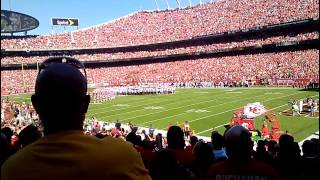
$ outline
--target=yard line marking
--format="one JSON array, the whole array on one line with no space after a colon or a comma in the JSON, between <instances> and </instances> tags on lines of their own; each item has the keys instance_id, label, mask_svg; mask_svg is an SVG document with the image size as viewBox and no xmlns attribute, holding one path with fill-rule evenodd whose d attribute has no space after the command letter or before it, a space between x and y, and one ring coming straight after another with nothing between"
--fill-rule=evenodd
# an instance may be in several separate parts
<instances>
[{"instance_id":1,"label":"yard line marking","mask_svg":"<svg viewBox=\"0 0 320 180\"><path fill-rule=\"evenodd\" d=\"M186 106L181 106L183 107L174 108L170 108L166 110L152 113L141 115L140 115L133 117L120 120L121 121L135 118L144 116L154 114L168 111L181 108ZM112 115L105 116L103 117L113 116L121 114L121 115L130 113L139 111L143 111L145 109L137 109L139 110L130 111L123 113L116 114ZM178 102L173 101L172 103L167 103L166 105L170 104L174 104ZM201 103L213 101L211 100L207 101L202 101ZM201 104L199 103L194 103L196 104L187 105L189 106L197 104ZM234 98L232 97L223 97L226 98ZM184 101L181 101L178 103L182 102ZM217 100L216 98L215 100Z\"/></svg>"},{"instance_id":2,"label":"yard line marking","mask_svg":"<svg viewBox=\"0 0 320 180\"><path fill-rule=\"evenodd\" d=\"M223 114L227 112L232 111L240 108L236 108L234 109L233 109L222 112L210 115L202 117L203 118L199 118L189 121L189 123L191 123L195 121L201 120L201 119L209 117L218 115ZM157 121L169 118L169 117L164 117L166 118L160 118L156 120L148 121L141 124L143 124ZM219 106L225 104L226 104L230 103L245 100L243 99L239 99L241 100L230 101L232 102L223 103L216 106ZM260 95L258 96L246 98L244 99L248 99L260 97L262 96L262 97L266 95ZM176 115L170 116L171 117L173 117L184 114L186 113L181 113ZM206 107L208 108L217 107L215 106L208 106L210 107ZM297 93L293 93L296 94L301 93L303 92L299 92ZM278 98L280 98L279 96ZM275 99L274 97L273 99ZM164 127L163 129L165 129Z\"/></svg>"},{"instance_id":3,"label":"yard line marking","mask_svg":"<svg viewBox=\"0 0 320 180\"><path fill-rule=\"evenodd\" d=\"M128 99L124 99L125 101L121 102L121 103L130 103L132 101ZM105 109L100 107L100 108L96 108L92 110L99 110L99 109ZM138 100L138 101L146 99L145 97ZM111 101L106 101L106 102L111 102ZM94 104L94 103L90 103L90 104ZM121 100L124 98L121 98ZM119 100L119 97L118 97ZM121 96L122 97L122 96ZM124 96L123 97L124 97Z\"/></svg>"},{"instance_id":4,"label":"yard line marking","mask_svg":"<svg viewBox=\"0 0 320 180\"><path fill-rule=\"evenodd\" d=\"M215 95L220 94L225 94L225 92L223 91L218 91L217 93L211 93L213 94L217 94ZM104 111L107 112L111 112L124 109L128 109L126 108L119 108L121 109L117 109L109 111ZM141 106L133 106L129 108L139 107ZM108 107L104 108L100 108L103 109L107 109ZM98 114L102 114L103 112L99 113L95 113ZM180 97L184 97L187 95L184 95ZM236 96L234 96L229 97L232 98ZM91 114L90 112L90 115L94 115L96 114ZM249 89L245 89L243 90L248 90ZM108 116L104 116L102 117L106 117ZM202 97L202 96L198 96L201 97ZM229 96L224 96L227 97ZM123 113L118 113L121 114ZM245 91L247 92L249 91ZM206 95L202 95L204 96Z\"/></svg>"},{"instance_id":5,"label":"yard line marking","mask_svg":"<svg viewBox=\"0 0 320 180\"><path fill-rule=\"evenodd\" d=\"M150 99L145 98L141 98L141 99L136 100L132 102L132 100L124 101L125 102L120 102L118 103L125 104L123 103L130 104L138 104L145 101L147 99L148 102ZM108 105L107 107L105 106L99 108L95 108L89 111L93 111L100 110L110 108L112 107L112 104L106 104ZM107 102L103 103L104 104Z\"/></svg>"},{"instance_id":6,"label":"yard line marking","mask_svg":"<svg viewBox=\"0 0 320 180\"><path fill-rule=\"evenodd\" d=\"M133 104L141 104L141 102L143 105L133 106L128 107L124 108L115 109L107 111L104 111L93 113L94 114L90 113L90 115L93 115L102 114L115 111L120 110L132 108L138 107L146 105L153 104L154 102L147 104L145 104L140 101L138 102L134 101L136 102L130 103ZM101 108L98 110L104 109L113 108L111 107L103 107L105 108ZM150 102L155 100L153 99L148 99L147 103L149 100ZM165 102L169 100L164 100L166 101L162 101Z\"/></svg>"},{"instance_id":7,"label":"yard line marking","mask_svg":"<svg viewBox=\"0 0 320 180\"><path fill-rule=\"evenodd\" d=\"M271 95L274 94L284 94L280 92L267 92L269 93L264 93L267 94Z\"/></svg>"},{"instance_id":8,"label":"yard line marking","mask_svg":"<svg viewBox=\"0 0 320 180\"><path fill-rule=\"evenodd\" d=\"M87 116L93 116L91 115L101 114L109 112L111 112L124 109L129 109L127 108L119 108L121 109L116 109L109 111L100 112L99 114L99 112L94 114L92 113L88 113ZM226 92L222 91L218 91L217 93L214 92L214 93L211 94L224 94ZM104 108L99 108L99 110L102 109L106 109L111 107L102 107ZM141 107L139 106L130 106L132 107L128 107L130 108ZM184 95L180 97L184 97L187 95ZM98 109L94 109L91 111L96 110ZM247 89L242 89L245 90L249 90ZM235 97L233 96L229 98ZM132 103L135 104L136 102ZM137 102L139 103L140 103L142 102ZM123 113L118 113L121 114ZM237 90L239 90L238 88ZM241 88L240 90L242 90ZM204 94L203 96L205 96ZM201 95L200 97L202 97ZM104 117L106 117L105 115Z\"/></svg>"},{"instance_id":9,"label":"yard line marking","mask_svg":"<svg viewBox=\"0 0 320 180\"><path fill-rule=\"evenodd\" d=\"M218 128L219 128L225 125L228 125L230 123L227 123L220 125L213 128L201 131L195 134L198 135L208 131ZM284 106L284 105L288 105L286 104L285 104L283 105L282 105L272 109L271 110L279 108ZM240 107L236 109L242 108Z\"/></svg>"},{"instance_id":10,"label":"yard line marking","mask_svg":"<svg viewBox=\"0 0 320 180\"><path fill-rule=\"evenodd\" d=\"M163 118L159 118L154 120L148 121L138 124L136 125L141 125L157 121L173 117L178 116L183 114L187 114L187 112L182 112L184 113L175 114L177 115L168 116ZM231 103L243 100L244 99L239 99L241 100L236 100L223 103L222 104L214 105L206 107L207 108L217 107L222 105ZM179 108L174 108L176 109L181 108L183 107L177 107ZM255 96L258 97L260 96ZM248 99L249 99L249 98L245 98ZM233 97L235 97L234 95ZM249 97L251 98L253 97Z\"/></svg>"},{"instance_id":11,"label":"yard line marking","mask_svg":"<svg viewBox=\"0 0 320 180\"><path fill-rule=\"evenodd\" d=\"M132 119L139 117L141 117L154 114L165 112L172 110L183 108L196 105L198 104L202 104L202 103L214 101L219 100L217 97L217 99L210 100L206 101L198 102L200 103L195 103L185 106L181 106L176 108L172 108L162 111L152 113L140 115L129 118L123 119L119 121L122 121ZM238 97L239 96L235 96L231 97L224 97L220 99L221 101L221 99L230 98ZM125 113L120 113L123 114L127 114ZM136 111L140 111L142 110L138 110Z\"/></svg>"},{"instance_id":12,"label":"yard line marking","mask_svg":"<svg viewBox=\"0 0 320 180\"><path fill-rule=\"evenodd\" d=\"M159 118L155 120L147 121L136 125L141 125L146 124L148 123L157 121L173 117L181 115L187 113L185 112L183 113L181 113L174 115L162 118ZM244 100L242 99L240 100L231 101L229 102L220 104L215 106L216 105L207 107L205 108L210 108L218 106L225 104L226 104L239 101ZM232 96L233 98L238 97L243 95L238 95L240 96ZM259 96L254 96L257 97L264 96L266 95L261 95ZM248 98L244 98L247 99L251 99L252 97ZM175 109L177 109L176 107Z\"/></svg>"},{"instance_id":13,"label":"yard line marking","mask_svg":"<svg viewBox=\"0 0 320 180\"><path fill-rule=\"evenodd\" d=\"M267 111L269 111L280 108L281 107L288 105L287 103L276 107L269 110ZM210 129L206 129L208 130L200 131L199 133L195 133L198 134L196 135L201 134L208 131L212 130L213 128ZM214 128L218 128L228 124L230 123L225 123L227 124L223 124L215 127ZM269 101L275 99L276 99L278 98L274 98L266 101L262 101L265 102ZM298 93L293 93L295 94L286 95L288 96L300 93L299 91ZM319 96L317 95L313 95L315 96L310 96L312 97ZM287 96L281 96L283 97L278 97L280 98L285 97ZM242 108L240 107L236 109Z\"/></svg>"},{"instance_id":14,"label":"yard line marking","mask_svg":"<svg viewBox=\"0 0 320 180\"><path fill-rule=\"evenodd\" d=\"M144 101L146 99L147 101L151 101L152 100L145 98L147 97L142 97L144 98L140 98L140 99L133 102L130 102L133 100L127 100L120 103L137 104L138 104ZM110 106L106 107L105 106L100 108L95 108L89 111L94 111L104 109L110 108L112 106L108 107ZM134 95L127 95L130 97L136 96ZM123 95L122 95L119 97L127 97ZM181 95L181 97L187 96L185 95ZM161 97L159 96L154 96L157 97ZM131 106L134 107L136 106ZM143 101L141 101L142 99Z\"/></svg>"},{"instance_id":15,"label":"yard line marking","mask_svg":"<svg viewBox=\"0 0 320 180\"><path fill-rule=\"evenodd\" d=\"M296 93L291 94L283 96L282 96L275 98L270 99L265 101L260 101L262 102L266 102L271 101L275 99L283 98L289 96L301 93L303 92L298 92ZM205 118L213 116L213 115L207 115L209 116L205 116L201 118L199 118L189 121L189 123L191 123ZM240 109L238 108L233 108L235 109L231 109L220 113L214 114L215 115L217 115L225 113L230 111Z\"/></svg>"},{"instance_id":16,"label":"yard line marking","mask_svg":"<svg viewBox=\"0 0 320 180\"><path fill-rule=\"evenodd\" d=\"M125 109L129 109L127 108L119 108L121 109L117 109L109 111L105 111L92 114L93 113L91 113L86 116L90 116L100 114L104 114L106 113L115 111ZM130 108L143 107L141 106L151 105L155 103L153 102L152 103L139 105L137 106L132 106L128 108ZM177 103L175 101L169 100L166 100L157 102L157 103L161 102L159 103L164 103L170 101L168 102L173 101L170 103L167 104ZM104 107L106 108L100 108L102 109L106 109L111 107ZM187 94L183 96L180 97L184 97L188 96ZM128 111L131 112L136 112L137 110L133 111ZM221 94L219 93L214 93L217 94ZM187 99L189 100L189 98L184 98ZM154 101L155 100L151 100L149 101ZM125 114L123 113L118 113L121 114ZM109 117L107 116L102 116L105 117ZM139 104L142 102L138 102ZM202 96L205 97L205 95ZM200 97L202 97L201 95ZM180 102L182 102L181 100ZM141 110L140 108L139 110ZM117 115L116 113L115 115Z\"/></svg>"},{"instance_id":17,"label":"yard line marking","mask_svg":"<svg viewBox=\"0 0 320 180\"><path fill-rule=\"evenodd\" d=\"M106 104L108 105L104 104L108 102L105 102L101 104L104 106L97 108L95 108L91 109L89 113L88 114L88 115L92 115L96 112L98 111L99 112L100 110L109 109L113 107L113 104ZM143 99L139 99L134 101L130 103L130 101L119 102L119 103L124 104L124 103L134 105L132 104L139 104L146 101L144 100L147 98L141 98ZM115 110L120 110L118 109L112 109ZM133 107L135 106L131 106Z\"/></svg>"},{"instance_id":18,"label":"yard line marking","mask_svg":"<svg viewBox=\"0 0 320 180\"><path fill-rule=\"evenodd\" d=\"M133 97L137 95L120 95L118 96L121 97L122 100L124 97ZM131 100L124 99L127 100L121 103L133 101ZM145 99L150 100L145 97L140 99L139 100L139 101L143 99ZM182 96L183 97L187 95L183 94L182 95L178 95L178 96ZM103 108L97 108L100 109L105 109L105 107ZM155 95L155 97L161 97L156 95ZM96 110L98 109L94 109L92 110ZM178 92L177 89L176 92ZM133 102L136 103L136 102L137 101ZM217 94L219 93L214 93ZM149 95L152 96L154 95Z\"/></svg>"},{"instance_id":19,"label":"yard line marking","mask_svg":"<svg viewBox=\"0 0 320 180\"><path fill-rule=\"evenodd\" d=\"M155 114L168 111L181 108L186 107L207 102L216 101L214 100L219 100L219 98L212 100L204 101L197 103L192 104L185 106L183 106L175 108L170 108L166 110L157 112L155 112L147 114L140 115L129 118L123 119L118 121L120 121L120 122L125 120L132 119L139 117ZM104 116L100 117L103 118L111 116L119 115L119 114L121 115L130 113L139 111L143 111L145 109L137 109L137 110L125 112L126 113L122 113L111 115ZM225 96L221 99L224 99L237 97L239 96L225 97ZM179 102L174 101L170 102L172 103L168 103L165 105L172 104L178 103ZM145 106L146 104L142 105L140 106ZM179 101L180 104L180 102L184 102L183 101ZM172 100L167 100L170 101ZM158 101L157 103L159 103Z\"/></svg>"}]
</instances>

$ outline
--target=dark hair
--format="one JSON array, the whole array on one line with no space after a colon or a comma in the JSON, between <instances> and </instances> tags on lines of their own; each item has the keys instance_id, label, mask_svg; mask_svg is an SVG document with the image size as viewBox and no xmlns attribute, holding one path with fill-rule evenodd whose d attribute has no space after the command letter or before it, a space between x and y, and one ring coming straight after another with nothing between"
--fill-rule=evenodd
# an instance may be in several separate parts
<instances>
[{"instance_id":1,"label":"dark hair","mask_svg":"<svg viewBox=\"0 0 320 180\"><path fill-rule=\"evenodd\" d=\"M273 140L269 140L267 143L268 151L272 152L273 154L274 152L274 148L277 143L277 142Z\"/></svg>"},{"instance_id":2,"label":"dark hair","mask_svg":"<svg viewBox=\"0 0 320 180\"><path fill-rule=\"evenodd\" d=\"M215 131L213 131L211 135L211 142L213 146L214 149L217 150L222 149L223 146L224 148L224 138L219 132Z\"/></svg>"},{"instance_id":3,"label":"dark hair","mask_svg":"<svg viewBox=\"0 0 320 180\"><path fill-rule=\"evenodd\" d=\"M162 136L161 132L160 134L159 132L156 136L155 142L155 146L157 151L163 149Z\"/></svg>"},{"instance_id":4,"label":"dark hair","mask_svg":"<svg viewBox=\"0 0 320 180\"><path fill-rule=\"evenodd\" d=\"M280 152L283 151L283 152L288 150L292 150L291 148L293 147L294 139L291 135L287 134L282 134L279 139L279 142Z\"/></svg>"},{"instance_id":5,"label":"dark hair","mask_svg":"<svg viewBox=\"0 0 320 180\"><path fill-rule=\"evenodd\" d=\"M204 179L207 173L209 168L214 162L215 157L209 144L208 144L204 142L200 141L194 146L193 151L193 156L195 157L194 162L194 172L199 179Z\"/></svg>"},{"instance_id":6,"label":"dark hair","mask_svg":"<svg viewBox=\"0 0 320 180\"><path fill-rule=\"evenodd\" d=\"M168 147L174 149L183 149L185 145L184 136L184 134L182 130L179 126L171 126L168 131L167 133L167 137Z\"/></svg>"},{"instance_id":7,"label":"dark hair","mask_svg":"<svg viewBox=\"0 0 320 180\"><path fill-rule=\"evenodd\" d=\"M34 142L41 137L41 135L38 129L38 128L33 125L29 125L23 129L19 134L18 139L19 142L23 147Z\"/></svg>"},{"instance_id":8,"label":"dark hair","mask_svg":"<svg viewBox=\"0 0 320 180\"><path fill-rule=\"evenodd\" d=\"M1 133L3 133L6 137L8 142L11 143L11 140L13 133L12 129L8 127L5 127L1 129Z\"/></svg>"},{"instance_id":9,"label":"dark hair","mask_svg":"<svg viewBox=\"0 0 320 180\"><path fill-rule=\"evenodd\" d=\"M106 136L101 133L98 133L94 136L100 139L102 139Z\"/></svg>"},{"instance_id":10,"label":"dark hair","mask_svg":"<svg viewBox=\"0 0 320 180\"><path fill-rule=\"evenodd\" d=\"M214 161L214 155L211 148L207 143L200 141L195 145L195 147L193 149L193 154L197 162L201 165L203 165L203 166L212 164Z\"/></svg>"},{"instance_id":11,"label":"dark hair","mask_svg":"<svg viewBox=\"0 0 320 180\"><path fill-rule=\"evenodd\" d=\"M177 179L177 171L178 163L176 158L174 152L171 151L167 149L162 149L164 150L161 150L154 155L150 162L149 171L150 175L153 180L172 179Z\"/></svg>"},{"instance_id":12,"label":"dark hair","mask_svg":"<svg viewBox=\"0 0 320 180\"><path fill-rule=\"evenodd\" d=\"M145 139L141 142L141 146L145 149L148 149L153 150L154 146L154 141L150 141L146 139Z\"/></svg>"},{"instance_id":13,"label":"dark hair","mask_svg":"<svg viewBox=\"0 0 320 180\"><path fill-rule=\"evenodd\" d=\"M196 136L191 136L190 139L190 144L192 145L196 145L199 140L198 139Z\"/></svg>"},{"instance_id":14,"label":"dark hair","mask_svg":"<svg viewBox=\"0 0 320 180\"><path fill-rule=\"evenodd\" d=\"M302 145L302 149L304 157L305 156L316 155L317 153L317 145L314 141L310 140L305 140Z\"/></svg>"},{"instance_id":15,"label":"dark hair","mask_svg":"<svg viewBox=\"0 0 320 180\"><path fill-rule=\"evenodd\" d=\"M228 130L224 135L226 147L226 151L229 158L232 159L243 160L247 160L251 158L251 155L253 146L253 142L251 139L251 134L248 129L245 128L241 126L234 126Z\"/></svg>"}]
</instances>

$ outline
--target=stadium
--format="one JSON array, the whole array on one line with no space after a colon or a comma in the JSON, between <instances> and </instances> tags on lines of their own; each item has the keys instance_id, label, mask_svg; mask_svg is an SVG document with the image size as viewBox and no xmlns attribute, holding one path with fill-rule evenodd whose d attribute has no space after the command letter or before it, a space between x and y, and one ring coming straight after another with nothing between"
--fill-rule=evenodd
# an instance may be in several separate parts
<instances>
[{"instance_id":1,"label":"stadium","mask_svg":"<svg viewBox=\"0 0 320 180\"><path fill-rule=\"evenodd\" d=\"M32 124L43 130L37 114L32 106L31 96L35 91L36 80L42 61L52 57L69 57L77 59L84 65L88 84L88 93L92 98L85 118L84 129L86 134L99 137L111 136L125 140L133 127L137 129L137 134L152 141L159 132L166 138L168 129L172 126L179 126L186 133L185 138L186 144L190 144L190 136L196 136L206 142L211 142L212 130L222 134L236 123L245 127L255 134L255 148L259 140L279 142L279 137L283 134L292 136L301 149L303 143L313 138L319 140L319 0L288 0L261 1L257 0L223 0L207 2L183 8L147 11L143 10L94 26L65 32L45 35L13 35L13 32L25 32L31 29L12 30L12 27L3 28L3 12L1 19L1 128L10 127L13 133L12 141L17 141L18 135L26 126ZM235 117L239 114L246 115L246 108L258 108L257 102L261 111L251 118ZM36 28L40 23L35 19L32 28ZM145 164L148 159L145 153L142 157ZM277 122L276 128L271 124ZM308 177L302 173L301 177ZM11 31L11 35L5 34Z\"/></svg>"}]
</instances>

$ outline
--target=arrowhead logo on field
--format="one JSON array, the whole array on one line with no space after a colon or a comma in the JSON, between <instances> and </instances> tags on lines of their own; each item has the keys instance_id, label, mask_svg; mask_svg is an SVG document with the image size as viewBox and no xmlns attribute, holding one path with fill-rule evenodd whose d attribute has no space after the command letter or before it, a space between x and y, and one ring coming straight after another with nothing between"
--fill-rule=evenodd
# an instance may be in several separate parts
<instances>
[{"instance_id":1,"label":"arrowhead logo on field","mask_svg":"<svg viewBox=\"0 0 320 180\"><path fill-rule=\"evenodd\" d=\"M255 103L251 103L247 104L244 108L244 115L248 118L254 118L263 114L263 113L267 112L266 108L261 104L259 103L261 102L257 102Z\"/></svg>"},{"instance_id":2,"label":"arrowhead logo on field","mask_svg":"<svg viewBox=\"0 0 320 180\"><path fill-rule=\"evenodd\" d=\"M259 110L258 111L257 107L248 107L251 109L249 111L255 114L258 114Z\"/></svg>"}]
</instances>

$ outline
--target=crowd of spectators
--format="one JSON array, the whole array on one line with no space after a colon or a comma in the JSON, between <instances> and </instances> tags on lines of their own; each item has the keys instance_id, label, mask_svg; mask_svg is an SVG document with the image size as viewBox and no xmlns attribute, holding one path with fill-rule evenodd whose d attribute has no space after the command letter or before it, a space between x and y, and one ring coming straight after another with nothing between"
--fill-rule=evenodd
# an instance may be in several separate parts
<instances>
[{"instance_id":1,"label":"crowd of spectators","mask_svg":"<svg viewBox=\"0 0 320 180\"><path fill-rule=\"evenodd\" d=\"M289 35L284 36L282 35L270 37L266 37L260 36L261 37L252 38L249 40L241 40L241 39L230 42L223 42L211 44L203 45L197 45L185 46L174 48L160 47L156 49L144 50L127 51L117 50L107 52L103 53L96 53L74 54L71 52L64 54L73 57L82 61L89 61L110 60L135 58L148 57L159 56L180 54L187 53L198 53L211 51L252 46L261 46L267 44L279 43L288 42L297 42L305 40L315 39L319 38L319 32L310 32L308 33L301 33L293 36ZM5 56L1 58L1 64L29 64L41 62L50 56Z\"/></svg>"},{"instance_id":2,"label":"crowd of spectators","mask_svg":"<svg viewBox=\"0 0 320 180\"><path fill-rule=\"evenodd\" d=\"M103 77L102 82L108 83L111 85L117 84L144 83L161 83L192 82L196 81L203 82L228 82L244 80L256 80L258 78L266 77L271 79L276 78L317 78L319 64L318 59L319 55L317 50L309 50L305 51L289 52L275 53L255 54L213 58L200 59L192 60L140 65L119 67L105 68L88 69L89 77L94 79L94 82L100 82L100 77Z\"/></svg>"},{"instance_id":3,"label":"crowd of spectators","mask_svg":"<svg viewBox=\"0 0 320 180\"><path fill-rule=\"evenodd\" d=\"M179 83L202 82L220 83L246 81L254 81L264 79L270 80L280 78L286 78L293 79L298 78L319 79L319 50L304 50L302 51L293 51L274 53L253 54L200 59L179 61L136 65L116 67L109 67L93 68L87 69L88 80L90 84L98 83L102 83L108 86L134 85L146 83ZM35 79L37 74L36 70L11 70L9 71L1 71L1 87L4 92L17 91L25 89L29 92L34 85Z\"/></svg>"},{"instance_id":4,"label":"crowd of spectators","mask_svg":"<svg viewBox=\"0 0 320 180\"><path fill-rule=\"evenodd\" d=\"M29 92L33 91L35 82L36 76L38 72L34 70L24 70L20 69L22 70L8 71L1 71L1 95L13 94Z\"/></svg>"},{"instance_id":5,"label":"crowd of spectators","mask_svg":"<svg viewBox=\"0 0 320 180\"><path fill-rule=\"evenodd\" d=\"M199 36L250 28L254 27L310 18L319 18L319 0L308 1L304 0L283 0L267 1L245 0L222 0L214 3L209 3L189 8L148 12L139 12L101 25L88 28L81 30L57 34L33 37L29 38L13 39L10 38L1 40L1 47L5 49L52 49L83 48L110 47L134 45L181 40Z\"/></svg>"},{"instance_id":6,"label":"crowd of spectators","mask_svg":"<svg viewBox=\"0 0 320 180\"><path fill-rule=\"evenodd\" d=\"M28 103L22 102L24 103L19 103L14 101L10 101L6 99L2 99L1 102L1 129L5 128L12 131L12 136L8 139L11 144L15 144L18 143L18 136L24 128L31 124L39 128L39 132L41 132L41 127L39 119L38 121L38 116L32 105Z\"/></svg>"},{"instance_id":7,"label":"crowd of spectators","mask_svg":"<svg viewBox=\"0 0 320 180\"><path fill-rule=\"evenodd\" d=\"M229 144L227 128L224 135L214 130L209 141L201 139L194 135L190 137L186 136L180 126L172 125L165 134L158 133L152 128L142 130L130 122L126 124L122 124L118 121L114 123L100 121L93 117L84 121L83 133L101 139L108 137L118 138L122 140L131 143L140 155L143 161L144 165L149 171L150 176L154 179L204 179L216 171L219 164L236 161L240 163L255 161L266 164L275 169L276 174L276 178L287 179L302 179L318 177L317 170L319 166L319 139L310 139L303 142L301 149L292 136L287 132L280 136L279 142L272 140L260 140L255 142L257 147L253 148L253 143L247 144L250 151L247 152L249 156L246 160L246 154L240 149L233 149ZM1 113L1 166L8 157L37 140L43 136L43 129L36 113L31 105L24 103L21 104L2 100ZM234 159L238 155L242 159ZM240 143L244 143L242 139ZM274 174L266 174L271 176Z\"/></svg>"}]
</instances>

